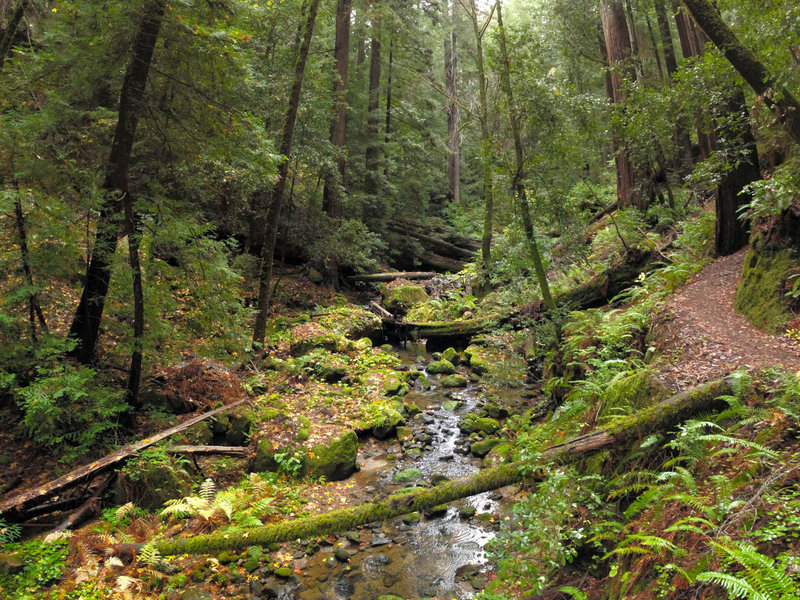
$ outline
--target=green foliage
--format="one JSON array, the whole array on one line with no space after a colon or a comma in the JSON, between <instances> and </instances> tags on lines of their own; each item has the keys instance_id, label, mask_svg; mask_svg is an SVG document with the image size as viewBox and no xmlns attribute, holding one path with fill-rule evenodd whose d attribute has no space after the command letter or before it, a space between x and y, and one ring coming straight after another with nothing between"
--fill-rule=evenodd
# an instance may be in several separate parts
<instances>
[{"instance_id":1,"label":"green foliage","mask_svg":"<svg viewBox=\"0 0 800 600\"><path fill-rule=\"evenodd\" d=\"M0 590L4 590L8 597L23 600L33 600L40 592L40 588L46 587L58 581L64 573L69 545L68 540L60 539L49 542L38 540L8 544L3 548L7 552L18 553L24 564L22 572L16 575L0 574Z\"/></svg>"},{"instance_id":2,"label":"green foliage","mask_svg":"<svg viewBox=\"0 0 800 600\"><path fill-rule=\"evenodd\" d=\"M756 181L745 186L742 193L748 194L752 199L740 208L740 218L750 220L754 222L761 222L778 215L789 207L796 198L797 191L800 187L800 173L798 173L796 164L790 163L782 165L774 171L770 178Z\"/></svg>"},{"instance_id":3,"label":"green foliage","mask_svg":"<svg viewBox=\"0 0 800 600\"><path fill-rule=\"evenodd\" d=\"M0 519L0 551L7 545L15 541L20 537L22 530L20 526L16 524L8 524L2 519Z\"/></svg>"}]
</instances>

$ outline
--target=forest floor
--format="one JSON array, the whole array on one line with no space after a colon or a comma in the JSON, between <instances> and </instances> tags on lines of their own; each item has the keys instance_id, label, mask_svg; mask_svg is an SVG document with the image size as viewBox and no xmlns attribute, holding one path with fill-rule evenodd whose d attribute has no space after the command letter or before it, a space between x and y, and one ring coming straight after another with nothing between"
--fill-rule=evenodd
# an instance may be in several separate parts
<instances>
[{"instance_id":1,"label":"forest floor","mask_svg":"<svg viewBox=\"0 0 800 600\"><path fill-rule=\"evenodd\" d=\"M658 344L663 353L663 365L659 368L666 386L677 391L726 374L737 368L747 369L779 367L795 372L800 371L800 346L784 336L769 334L759 330L734 309L734 298L746 255L747 248L732 255L720 258L710 263L686 285L668 301L661 318L662 324Z\"/></svg>"}]
</instances>

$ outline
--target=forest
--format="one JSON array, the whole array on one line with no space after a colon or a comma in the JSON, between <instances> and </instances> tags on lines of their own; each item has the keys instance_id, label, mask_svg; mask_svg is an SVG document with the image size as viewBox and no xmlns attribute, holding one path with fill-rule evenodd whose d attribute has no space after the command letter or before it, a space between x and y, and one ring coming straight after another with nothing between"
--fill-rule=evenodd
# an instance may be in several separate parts
<instances>
[{"instance_id":1,"label":"forest","mask_svg":"<svg viewBox=\"0 0 800 600\"><path fill-rule=\"evenodd\" d=\"M511 600L800 600L800 1L777 0L0 0L0 599L18 600Z\"/></svg>"}]
</instances>

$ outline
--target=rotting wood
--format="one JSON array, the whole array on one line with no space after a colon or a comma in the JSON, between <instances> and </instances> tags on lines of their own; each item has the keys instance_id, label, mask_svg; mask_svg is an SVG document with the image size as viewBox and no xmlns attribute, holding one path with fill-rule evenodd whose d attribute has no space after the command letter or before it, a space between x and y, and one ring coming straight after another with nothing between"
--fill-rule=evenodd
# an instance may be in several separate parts
<instances>
[{"instance_id":1,"label":"rotting wood","mask_svg":"<svg viewBox=\"0 0 800 600\"><path fill-rule=\"evenodd\" d=\"M178 425L133 444L125 446L119 450L100 459L70 472L59 478L28 491L16 495L0 503L0 515L11 512L24 512L25 508L34 502L43 502L64 490L77 485L123 463L137 452L209 418L227 411L246 403L249 399L243 399L215 410L194 417Z\"/></svg>"},{"instance_id":2,"label":"rotting wood","mask_svg":"<svg viewBox=\"0 0 800 600\"><path fill-rule=\"evenodd\" d=\"M239 456L243 457L247 455L248 448L243 446L225 446L203 445L197 446L187 445L171 446L165 450L169 453L176 454L205 455L220 455Z\"/></svg>"},{"instance_id":3,"label":"rotting wood","mask_svg":"<svg viewBox=\"0 0 800 600\"><path fill-rule=\"evenodd\" d=\"M375 313L382 318L385 322L389 322L393 324L397 322L397 320L393 314L384 308L376 302L372 301L369 305L371 311Z\"/></svg>"},{"instance_id":4,"label":"rotting wood","mask_svg":"<svg viewBox=\"0 0 800 600\"><path fill-rule=\"evenodd\" d=\"M78 510L73 513L53 530L55 532L60 532L74 527L88 516L91 512L98 512L102 501L102 496L111 485L115 479L117 474L113 471L90 496Z\"/></svg>"},{"instance_id":5,"label":"rotting wood","mask_svg":"<svg viewBox=\"0 0 800 600\"><path fill-rule=\"evenodd\" d=\"M459 259L471 258L476 256L476 252L470 249L461 247L441 239L430 235L406 228L393 226L390 222L389 228L396 233L406 235L419 241L426 249L433 250L442 255L448 258Z\"/></svg>"},{"instance_id":6,"label":"rotting wood","mask_svg":"<svg viewBox=\"0 0 800 600\"><path fill-rule=\"evenodd\" d=\"M387 272L349 276L345 279L352 282L390 282L398 279L415 280L423 280L435 278L438 273L427 271L408 271L404 272Z\"/></svg>"},{"instance_id":7,"label":"rotting wood","mask_svg":"<svg viewBox=\"0 0 800 600\"><path fill-rule=\"evenodd\" d=\"M510 463L482 470L475 474L433 487L391 496L383 500L311 517L253 528L237 532L225 532L152 542L152 546L163 555L202 554L228 550L239 550L249 546L286 542L300 538L312 538L348 530L373 521L382 521L509 485L540 481L546 474L544 463L534 472L522 468L522 463ZM700 412L725 406L719 397L732 394L733 388L730 377L711 381L680 393L635 414L616 420L604 428L550 447L543 452L543 458L553 462L562 462L608 448L622 448L657 431L669 431L686 419ZM129 555L141 549L143 544L120 544L114 550L119 555Z\"/></svg>"}]
</instances>

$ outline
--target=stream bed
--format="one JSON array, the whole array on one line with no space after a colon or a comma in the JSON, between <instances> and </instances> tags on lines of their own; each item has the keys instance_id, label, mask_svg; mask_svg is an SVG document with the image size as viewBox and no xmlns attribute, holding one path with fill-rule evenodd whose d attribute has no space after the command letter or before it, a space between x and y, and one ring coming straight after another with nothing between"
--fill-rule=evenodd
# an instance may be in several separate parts
<instances>
[{"instance_id":1,"label":"stream bed","mask_svg":"<svg viewBox=\"0 0 800 600\"><path fill-rule=\"evenodd\" d=\"M383 523L374 523L341 536L315 554L295 561L295 582L282 589L279 598L283 600L360 600L375 599L382 595L394 595L403 598L470 598L487 583L487 561L485 546L494 535L494 528L510 505L498 492L487 492L448 505L446 510L428 511L422 515L412 514ZM458 391L447 390L439 386L439 377L427 375L432 388L413 391L404 399L417 405L423 411L408 422L415 439L404 447L396 440L366 440L359 456L360 470L347 481L363 489L376 499L414 485L429 485L444 477L451 479L466 476L479 470L484 462L469 455L469 446L458 425L462 415L476 410L480 400L478 390L472 386ZM408 469L419 469L422 476L406 482L395 482L395 474ZM416 364L417 354L405 351L399 355L410 368L422 368ZM441 405L448 401L458 401L458 407L449 411Z\"/></svg>"}]
</instances>

